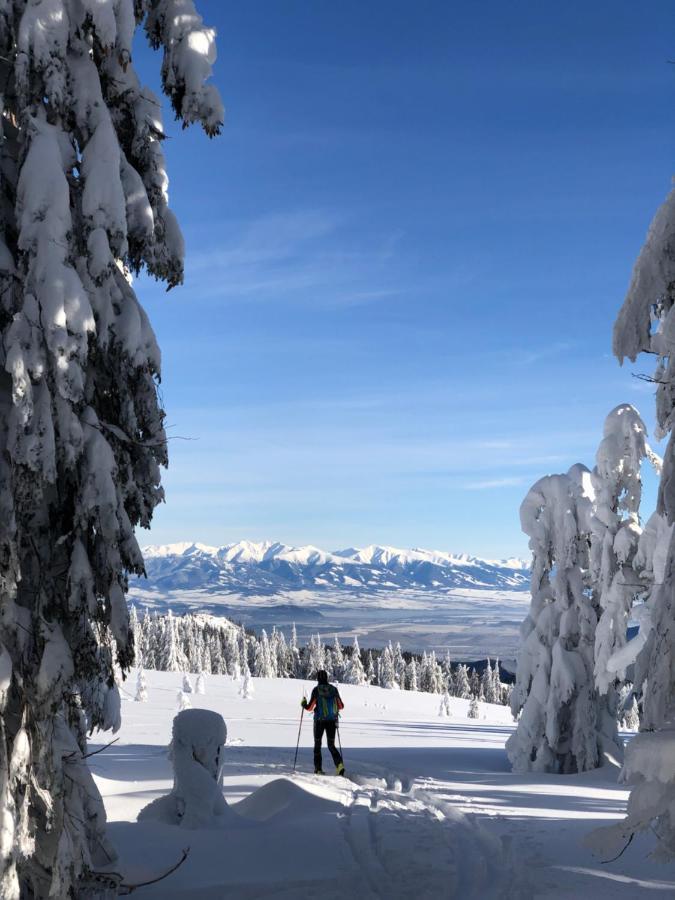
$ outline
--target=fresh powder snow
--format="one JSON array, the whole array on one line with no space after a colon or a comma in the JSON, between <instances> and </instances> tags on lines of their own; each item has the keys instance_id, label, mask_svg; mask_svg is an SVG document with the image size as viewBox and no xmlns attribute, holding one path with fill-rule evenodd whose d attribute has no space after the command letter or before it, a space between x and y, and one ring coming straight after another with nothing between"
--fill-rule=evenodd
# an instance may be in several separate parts
<instances>
[{"instance_id":1,"label":"fresh powder snow","mask_svg":"<svg viewBox=\"0 0 675 900\"><path fill-rule=\"evenodd\" d=\"M149 880L171 868L190 847L186 861L166 879L135 891L135 896L180 900L229 896L241 898L374 897L557 898L592 897L596 900L674 895L675 873L672 867L655 867L646 857L647 838L637 837L618 860L607 863L584 845L585 837L601 825L621 820L628 791L617 783L617 767L609 766L582 774L556 775L511 772L504 745L514 726L507 708L480 702L478 719L469 719L469 701L448 697L449 716L438 717L439 696L348 684L339 685L345 708L339 730L349 778L313 776L311 725L305 720L301 731L297 774L292 774L303 681L251 678L256 690L241 698L238 683L227 676L210 676L208 695L192 695L194 708L180 714L187 726L175 725L175 693L181 688L182 673L147 671L149 703L135 703L132 692L122 688L123 720L118 742L95 756L94 776L105 800L110 835L120 855L115 867L129 885ZM220 778L227 810L209 800L189 828L148 813L153 802L177 810L178 759L190 768L192 754L204 759L204 781L194 791L211 791ZM215 717L202 724L195 719L201 714ZM227 724L227 743L224 739L220 716Z\"/></svg>"}]
</instances>

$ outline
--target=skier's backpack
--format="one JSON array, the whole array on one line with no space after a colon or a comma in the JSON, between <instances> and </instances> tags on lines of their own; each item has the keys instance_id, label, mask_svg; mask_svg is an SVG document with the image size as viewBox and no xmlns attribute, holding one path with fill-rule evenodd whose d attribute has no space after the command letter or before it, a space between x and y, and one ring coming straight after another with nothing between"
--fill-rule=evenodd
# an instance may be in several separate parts
<instances>
[{"instance_id":1,"label":"skier's backpack","mask_svg":"<svg viewBox=\"0 0 675 900\"><path fill-rule=\"evenodd\" d=\"M318 684L317 690L316 719L323 721L337 721L339 714L337 689L333 685L327 684Z\"/></svg>"}]
</instances>

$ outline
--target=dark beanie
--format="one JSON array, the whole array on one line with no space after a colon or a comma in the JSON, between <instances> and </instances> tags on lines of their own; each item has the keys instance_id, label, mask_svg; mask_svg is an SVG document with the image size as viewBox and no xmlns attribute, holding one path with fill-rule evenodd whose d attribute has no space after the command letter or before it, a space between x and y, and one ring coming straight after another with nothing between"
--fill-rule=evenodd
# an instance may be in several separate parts
<instances>
[{"instance_id":1,"label":"dark beanie","mask_svg":"<svg viewBox=\"0 0 675 900\"><path fill-rule=\"evenodd\" d=\"M319 684L328 684L328 676L326 670L319 670L317 673L317 680Z\"/></svg>"}]
</instances>

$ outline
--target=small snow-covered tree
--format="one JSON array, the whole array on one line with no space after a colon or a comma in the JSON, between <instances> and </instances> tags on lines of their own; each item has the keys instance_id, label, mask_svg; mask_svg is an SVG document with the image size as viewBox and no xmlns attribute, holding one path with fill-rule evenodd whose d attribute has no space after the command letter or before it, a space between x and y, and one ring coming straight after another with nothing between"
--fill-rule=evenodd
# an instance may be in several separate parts
<instances>
[{"instance_id":1,"label":"small snow-covered tree","mask_svg":"<svg viewBox=\"0 0 675 900\"><path fill-rule=\"evenodd\" d=\"M188 694L193 693L193 686L190 677L188 673L183 673L182 684L182 689L183 693Z\"/></svg>"},{"instance_id":2,"label":"small snow-covered tree","mask_svg":"<svg viewBox=\"0 0 675 900\"><path fill-rule=\"evenodd\" d=\"M182 690L177 691L178 710L181 711L191 708L192 705L189 694Z\"/></svg>"},{"instance_id":3,"label":"small snow-covered tree","mask_svg":"<svg viewBox=\"0 0 675 900\"><path fill-rule=\"evenodd\" d=\"M593 682L596 613L584 581L587 570L592 492L589 471L582 466L574 466L567 474L545 476L530 489L520 509L522 529L529 537L533 556L531 581L532 599L529 614L521 629L523 641L518 661L516 686L510 703L514 716L520 713L517 729L507 742L507 752L515 771L545 771L567 773L592 769L599 764L603 747L602 723L598 722L598 704Z\"/></svg>"},{"instance_id":4,"label":"small snow-covered tree","mask_svg":"<svg viewBox=\"0 0 675 900\"><path fill-rule=\"evenodd\" d=\"M254 688L249 668L245 668L239 693L243 699L250 699L254 692Z\"/></svg>"},{"instance_id":5,"label":"small snow-covered tree","mask_svg":"<svg viewBox=\"0 0 675 900\"><path fill-rule=\"evenodd\" d=\"M451 716L451 708L450 697L446 690L441 696L438 715L441 717L447 717Z\"/></svg>"},{"instance_id":6,"label":"small snow-covered tree","mask_svg":"<svg viewBox=\"0 0 675 900\"><path fill-rule=\"evenodd\" d=\"M470 701L467 714L467 717L473 719L478 719L480 714L479 711L479 704L477 696L473 695Z\"/></svg>"},{"instance_id":7,"label":"small snow-covered tree","mask_svg":"<svg viewBox=\"0 0 675 900\"><path fill-rule=\"evenodd\" d=\"M115 858L104 834L105 815L97 787L86 775L86 730L110 725L109 709L118 702L112 671L114 653L125 672L134 660L125 595L128 573L142 574L145 568L133 529L149 525L155 506L161 501L160 470L168 458L157 388L161 360L153 332L132 287L130 273L143 269L172 288L183 280L183 241L168 202L160 103L140 82L132 61L132 42L140 26L154 48L163 48L162 85L183 125L199 121L210 136L219 131L224 113L215 88L205 85L215 58L214 32L204 26L191 0L42 0L0 3L0 67L2 75L0 238L0 621L0 641L11 666L0 731L1 834L0 895L6 900L20 896L63 897L90 894L92 869ZM20 766L8 769L22 747L30 750Z\"/></svg>"},{"instance_id":8,"label":"small snow-covered tree","mask_svg":"<svg viewBox=\"0 0 675 900\"><path fill-rule=\"evenodd\" d=\"M196 693L200 695L206 695L206 680L204 672L200 672L197 678L196 685Z\"/></svg>"},{"instance_id":9,"label":"small snow-covered tree","mask_svg":"<svg viewBox=\"0 0 675 900\"><path fill-rule=\"evenodd\" d=\"M142 666L139 666L137 673L135 699L136 702L147 702L148 698L147 690L147 686Z\"/></svg>"}]
</instances>

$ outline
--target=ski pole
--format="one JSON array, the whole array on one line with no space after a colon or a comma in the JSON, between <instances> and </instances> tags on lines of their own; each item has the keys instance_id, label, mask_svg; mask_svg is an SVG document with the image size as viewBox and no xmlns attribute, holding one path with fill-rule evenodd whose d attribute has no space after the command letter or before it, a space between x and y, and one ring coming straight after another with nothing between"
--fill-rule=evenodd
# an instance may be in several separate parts
<instances>
[{"instance_id":1,"label":"ski pole","mask_svg":"<svg viewBox=\"0 0 675 900\"><path fill-rule=\"evenodd\" d=\"M340 753L343 763L344 765L344 760L341 742L340 733L340 724L338 719L337 729L338 741L338 742Z\"/></svg>"},{"instance_id":2,"label":"ski pole","mask_svg":"<svg viewBox=\"0 0 675 900\"><path fill-rule=\"evenodd\" d=\"M296 746L293 768L293 772L295 772L296 768L300 737L301 732L301 728L304 714L304 706L301 711L300 724L299 722L298 736Z\"/></svg>"}]
</instances>

